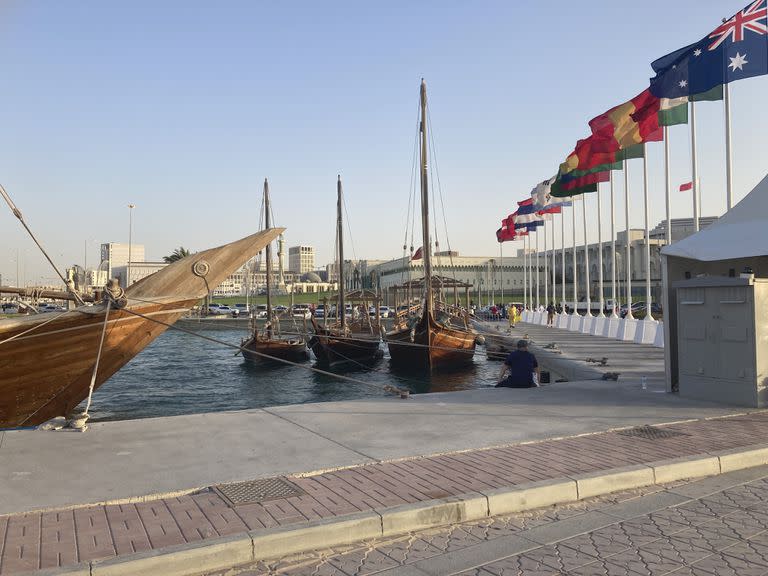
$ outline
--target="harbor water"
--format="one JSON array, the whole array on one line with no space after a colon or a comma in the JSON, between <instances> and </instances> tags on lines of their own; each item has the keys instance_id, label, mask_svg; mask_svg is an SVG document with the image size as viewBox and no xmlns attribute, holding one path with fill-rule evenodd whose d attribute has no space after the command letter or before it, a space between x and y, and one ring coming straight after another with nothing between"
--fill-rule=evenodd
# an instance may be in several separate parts
<instances>
[{"instance_id":1,"label":"harbor water","mask_svg":"<svg viewBox=\"0 0 768 576\"><path fill-rule=\"evenodd\" d=\"M416 393L461 390L494 386L501 367L500 362L486 361L484 347L478 346L472 365L459 371L433 374L391 372L386 346L382 344L385 356L369 369L346 366L330 370L357 380L352 382L314 371L313 358L299 366L275 365L269 366L247 364L235 349L171 329L163 334L97 390L94 394L90 412L93 421L131 419L256 408L280 405L356 399L392 395L382 389L386 384L407 388ZM230 329L203 332L205 336L236 345L247 335L247 331Z\"/></svg>"}]
</instances>

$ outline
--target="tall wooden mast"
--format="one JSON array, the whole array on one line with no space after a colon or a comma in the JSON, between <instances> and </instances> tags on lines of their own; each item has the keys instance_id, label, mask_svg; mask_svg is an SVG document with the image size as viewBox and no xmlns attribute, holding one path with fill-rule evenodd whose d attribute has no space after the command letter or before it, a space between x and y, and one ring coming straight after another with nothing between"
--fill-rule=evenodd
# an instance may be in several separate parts
<instances>
[{"instance_id":1,"label":"tall wooden mast","mask_svg":"<svg viewBox=\"0 0 768 576\"><path fill-rule=\"evenodd\" d=\"M426 113L427 100L426 83L422 78L420 90L421 119L420 126L421 137L420 144L420 174L423 244L423 252L425 295L425 316L431 316L433 308L433 295L431 287L432 270L431 263L431 242L429 228L429 201L428 178L427 120Z\"/></svg>"},{"instance_id":2,"label":"tall wooden mast","mask_svg":"<svg viewBox=\"0 0 768 576\"><path fill-rule=\"evenodd\" d=\"M272 330L273 312L271 298L272 262L272 248L270 242L265 246L266 268L266 291L267 313L267 334L268 338L272 338ZM271 209L270 205L268 180L265 177L264 186L264 199L265 221L265 228L268 229L271 227Z\"/></svg>"},{"instance_id":3,"label":"tall wooden mast","mask_svg":"<svg viewBox=\"0 0 768 576\"><path fill-rule=\"evenodd\" d=\"M337 234L338 256L337 266L338 270L339 292L338 308L337 315L340 319L340 324L342 331L346 328L344 272L343 228L342 213L343 208L342 193L342 184L339 174L337 182Z\"/></svg>"}]
</instances>

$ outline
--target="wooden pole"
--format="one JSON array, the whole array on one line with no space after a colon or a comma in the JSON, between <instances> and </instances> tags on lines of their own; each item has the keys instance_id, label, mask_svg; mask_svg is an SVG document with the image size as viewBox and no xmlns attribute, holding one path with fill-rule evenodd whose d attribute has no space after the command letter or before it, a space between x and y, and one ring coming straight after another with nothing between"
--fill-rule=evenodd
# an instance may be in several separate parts
<instances>
[{"instance_id":1,"label":"wooden pole","mask_svg":"<svg viewBox=\"0 0 768 576\"><path fill-rule=\"evenodd\" d=\"M344 287L344 262L343 239L343 229L342 212L343 208L342 191L342 184L339 174L337 182L337 233L338 255L339 279L339 309L336 314L340 319L340 325L343 332L346 327L345 300Z\"/></svg>"},{"instance_id":2,"label":"wooden pole","mask_svg":"<svg viewBox=\"0 0 768 576\"><path fill-rule=\"evenodd\" d=\"M266 266L266 293L267 315L267 337L271 339L273 329L272 325L273 319L273 313L271 295L272 261L271 241L265 248ZM268 229L271 227L271 212L268 181L265 177L264 184L264 198L265 220L265 228Z\"/></svg>"}]
</instances>

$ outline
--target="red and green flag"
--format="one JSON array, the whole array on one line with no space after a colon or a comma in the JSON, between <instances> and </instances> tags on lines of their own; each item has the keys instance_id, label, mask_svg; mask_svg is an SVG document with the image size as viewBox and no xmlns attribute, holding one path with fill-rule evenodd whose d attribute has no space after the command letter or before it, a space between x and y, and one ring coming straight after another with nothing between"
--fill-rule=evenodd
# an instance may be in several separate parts
<instances>
[{"instance_id":1,"label":"red and green flag","mask_svg":"<svg viewBox=\"0 0 768 576\"><path fill-rule=\"evenodd\" d=\"M592 119L589 124L594 137L607 142L612 150L616 151L628 148L634 145L663 139L663 132L659 123L660 100L647 89L627 102L623 103Z\"/></svg>"}]
</instances>

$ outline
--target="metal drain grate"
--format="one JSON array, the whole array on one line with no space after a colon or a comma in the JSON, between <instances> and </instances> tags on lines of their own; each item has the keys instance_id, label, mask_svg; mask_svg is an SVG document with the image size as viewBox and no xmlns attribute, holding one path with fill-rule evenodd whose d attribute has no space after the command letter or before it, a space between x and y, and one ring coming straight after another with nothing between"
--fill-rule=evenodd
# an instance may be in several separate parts
<instances>
[{"instance_id":1,"label":"metal drain grate","mask_svg":"<svg viewBox=\"0 0 768 576\"><path fill-rule=\"evenodd\" d=\"M683 436L689 436L689 434L673 430L663 428L659 428L649 425L645 425L616 432L617 434L625 436L642 438L652 440L662 439Z\"/></svg>"},{"instance_id":2,"label":"metal drain grate","mask_svg":"<svg viewBox=\"0 0 768 576\"><path fill-rule=\"evenodd\" d=\"M282 478L270 478L264 479L218 485L213 488L233 506L257 503L269 500L303 495L305 492L290 482Z\"/></svg>"}]
</instances>

